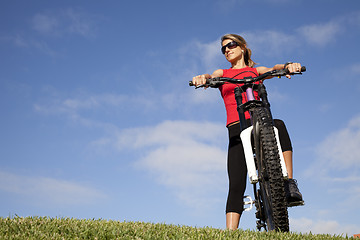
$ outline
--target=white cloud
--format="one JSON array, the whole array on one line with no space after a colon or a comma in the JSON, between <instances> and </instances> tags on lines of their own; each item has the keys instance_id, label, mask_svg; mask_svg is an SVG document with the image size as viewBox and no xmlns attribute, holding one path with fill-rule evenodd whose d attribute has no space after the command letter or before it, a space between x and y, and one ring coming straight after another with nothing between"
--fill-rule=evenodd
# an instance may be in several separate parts
<instances>
[{"instance_id":1,"label":"white cloud","mask_svg":"<svg viewBox=\"0 0 360 240\"><path fill-rule=\"evenodd\" d=\"M323 167L329 168L335 170L341 170L345 169L360 170L360 163L359 159L360 153L360 116L357 116L349 121L348 125L344 128L337 131L329 135L323 142L319 144L317 152L322 162L327 164Z\"/></svg>"},{"instance_id":2,"label":"white cloud","mask_svg":"<svg viewBox=\"0 0 360 240\"><path fill-rule=\"evenodd\" d=\"M283 32L272 30L267 30L263 31L246 32L239 34L243 35L247 42L249 46L248 47L254 52L259 52L267 56L274 56L290 51L298 46L299 44L295 35L293 35Z\"/></svg>"},{"instance_id":3,"label":"white cloud","mask_svg":"<svg viewBox=\"0 0 360 240\"><path fill-rule=\"evenodd\" d=\"M53 15L37 14L33 17L33 29L41 33L49 33L54 34L59 26L59 19Z\"/></svg>"},{"instance_id":4,"label":"white cloud","mask_svg":"<svg viewBox=\"0 0 360 240\"><path fill-rule=\"evenodd\" d=\"M165 121L153 127L148 127L129 129L124 130L119 137L118 143L120 148L125 146L129 146L134 148L154 146L169 144L179 144L187 146L201 142L205 142L209 144L218 145L219 143L219 138L223 140L224 136L223 133L226 129L223 124L219 124L208 122L172 121Z\"/></svg>"},{"instance_id":5,"label":"white cloud","mask_svg":"<svg viewBox=\"0 0 360 240\"><path fill-rule=\"evenodd\" d=\"M125 107L135 103L140 104L141 100L140 98L134 96L130 96L119 94L100 94L96 95L82 94L76 94L83 96L72 97L68 97L58 96L62 94L60 93L51 93L47 90L46 90L50 95L44 100L40 102L33 105L35 111L45 114L57 114L69 116L71 117L78 116L81 111L89 111L103 108L108 107ZM54 91L53 88L51 91ZM55 95L57 96L50 96Z\"/></svg>"},{"instance_id":6,"label":"white cloud","mask_svg":"<svg viewBox=\"0 0 360 240\"><path fill-rule=\"evenodd\" d=\"M350 69L351 73L358 74L360 73L360 63L355 63L351 65L350 64Z\"/></svg>"},{"instance_id":7,"label":"white cloud","mask_svg":"<svg viewBox=\"0 0 360 240\"><path fill-rule=\"evenodd\" d=\"M346 235L351 236L354 234L359 232L359 226L354 225L356 224L344 225L342 224L337 221L333 220L319 220L315 219L303 218L298 219L290 218L290 224L292 233L293 232L305 233L320 234L341 235L345 236Z\"/></svg>"},{"instance_id":8,"label":"white cloud","mask_svg":"<svg viewBox=\"0 0 360 240\"><path fill-rule=\"evenodd\" d=\"M95 31L95 27L94 23L89 15L84 13L70 8L71 9L68 9L64 12L64 16L68 18L69 22L67 29L70 33L74 33L83 36L92 36Z\"/></svg>"},{"instance_id":9,"label":"white cloud","mask_svg":"<svg viewBox=\"0 0 360 240\"><path fill-rule=\"evenodd\" d=\"M154 110L159 105L163 106L175 107L176 103L164 95L158 94L152 94L150 90L146 102L140 97L134 96L105 94L95 95L84 95L71 98L61 98L57 93L55 98L34 106L36 111L47 114L63 115L80 124L87 127L97 127L105 130L107 134L91 142L91 151L107 149L106 151L114 150L114 142L116 142L115 149L122 150L132 149L134 153L141 153L135 165L140 169L145 170L159 183L170 188L180 201L199 210L217 201L216 194L226 191L227 186L226 163L226 151L222 148L226 148L226 129L223 123L175 121L164 121L155 126L120 130L116 125L106 123L90 118L86 111L101 111L108 106L110 110L115 108L119 109L124 108L138 109L144 107L144 101ZM197 93L207 95L219 94L217 91L205 90L193 90L191 96L188 90L182 97L193 104L202 102L198 98L203 99L207 96L197 97Z\"/></svg>"},{"instance_id":10,"label":"white cloud","mask_svg":"<svg viewBox=\"0 0 360 240\"><path fill-rule=\"evenodd\" d=\"M350 14L333 18L326 22L301 26L300 25L294 33L274 30L250 31L240 33L240 35L244 36L249 45L250 49L257 53L259 52L267 56L275 56L303 46L305 41L306 42L311 45L320 46L325 46L336 41L337 38L341 36L342 33L349 31L360 26L360 12L350 13Z\"/></svg>"},{"instance_id":11,"label":"white cloud","mask_svg":"<svg viewBox=\"0 0 360 240\"><path fill-rule=\"evenodd\" d=\"M324 46L331 42L335 41L337 36L341 33L341 23L336 21L330 21L330 22L318 24L314 24L301 27L298 30L300 34L304 37L306 41L312 44L319 46Z\"/></svg>"},{"instance_id":12,"label":"white cloud","mask_svg":"<svg viewBox=\"0 0 360 240\"><path fill-rule=\"evenodd\" d=\"M316 159L317 160L312 163L305 173L309 176L316 176L323 181L341 184L350 183L358 184L359 180L360 163L359 159L360 153L360 116L356 116L348 122L347 126L331 133L321 142L315 147Z\"/></svg>"},{"instance_id":13,"label":"white cloud","mask_svg":"<svg viewBox=\"0 0 360 240\"><path fill-rule=\"evenodd\" d=\"M16 35L4 37L0 38L0 40L3 40L12 44L17 47L22 48L33 48L47 55L52 57L56 57L61 56L61 54L53 49L45 42L41 40L35 40L31 38L22 36L22 34L16 34Z\"/></svg>"},{"instance_id":14,"label":"white cloud","mask_svg":"<svg viewBox=\"0 0 360 240\"><path fill-rule=\"evenodd\" d=\"M218 69L221 62L223 61L222 56L220 49L221 45L220 43L220 39L217 39L211 42L201 42L197 40L192 41L187 44L180 49L179 53L182 59L185 59L185 63L188 69L190 64L191 68L191 72L195 75L197 74L196 72L202 69L198 74L202 73L207 73L211 74L214 70Z\"/></svg>"},{"instance_id":15,"label":"white cloud","mask_svg":"<svg viewBox=\"0 0 360 240\"><path fill-rule=\"evenodd\" d=\"M210 74L213 72L210 72L216 70L219 64L219 58L221 58L222 57L220 49L221 45L219 40L217 40L209 43L202 43L198 42L194 45L197 47L197 51L202 54L199 54L199 59L204 62L203 63L206 69L208 69Z\"/></svg>"},{"instance_id":16,"label":"white cloud","mask_svg":"<svg viewBox=\"0 0 360 240\"><path fill-rule=\"evenodd\" d=\"M347 196L341 201L336 202L338 208L346 211L355 212L349 208L343 208L343 205L352 206L356 205L360 200L360 163L359 159L360 153L360 116L356 116L348 122L348 123L345 127L330 134L320 143L316 146L316 158L306 171L305 175L316 182L321 185L326 186L325 191L329 197L340 196Z\"/></svg>"},{"instance_id":17,"label":"white cloud","mask_svg":"<svg viewBox=\"0 0 360 240\"><path fill-rule=\"evenodd\" d=\"M287 94L281 91L280 91L278 87L274 87L272 86L268 88L268 92L269 98L270 98L272 103L280 104L279 103L289 102L290 98Z\"/></svg>"},{"instance_id":18,"label":"white cloud","mask_svg":"<svg viewBox=\"0 0 360 240\"><path fill-rule=\"evenodd\" d=\"M353 31L360 27L360 12L352 12L342 16L337 16L327 22L320 23L307 25L298 28L298 33L309 43L316 46L324 46L330 43L335 42L338 37L343 36L344 32Z\"/></svg>"},{"instance_id":19,"label":"white cloud","mask_svg":"<svg viewBox=\"0 0 360 240\"><path fill-rule=\"evenodd\" d=\"M344 21L348 24L354 27L360 27L360 11L357 11L350 13L344 17Z\"/></svg>"},{"instance_id":20,"label":"white cloud","mask_svg":"<svg viewBox=\"0 0 360 240\"><path fill-rule=\"evenodd\" d=\"M93 117L95 112L105 117L111 114L113 118L118 115L123 115L125 111L128 114L135 114L142 117L150 112L156 114L165 112L185 112L192 115L200 105L205 107L203 108L213 111L214 108L219 107L223 110L223 106L221 102L219 91L216 89L210 89L206 90L202 89L195 90L187 86L186 81L182 81L185 89L180 92L178 88L172 91L168 90L164 93L155 90L150 87L146 89L146 94L143 89L138 90L136 94L112 94L106 93L96 94L92 94L81 92L77 92L69 97L55 89L50 88L45 90L46 97L44 97L33 104L33 108L36 112L47 115L63 116L73 121L81 123L85 125L99 125L99 118L95 119ZM212 105L211 109L208 105Z\"/></svg>"},{"instance_id":21,"label":"white cloud","mask_svg":"<svg viewBox=\"0 0 360 240\"><path fill-rule=\"evenodd\" d=\"M81 36L86 38L90 38L96 36L96 23L97 17L78 9L69 8L64 10L52 11L46 11L34 15L31 21L31 28L37 33L39 33L44 36L61 37L65 35L70 35ZM18 33L13 35L9 35L5 37L1 37L0 40L4 40L11 43L17 47L26 48L33 48L49 56L54 57L62 56L62 53L54 48L43 38L42 40L38 35L35 39L33 36Z\"/></svg>"},{"instance_id":22,"label":"white cloud","mask_svg":"<svg viewBox=\"0 0 360 240\"><path fill-rule=\"evenodd\" d=\"M42 204L47 206L70 205L75 205L92 204L106 198L106 195L100 191L91 187L70 181L62 180L46 177L22 176L11 173L0 171L0 191L2 191L18 195L20 198L24 198L28 203L37 204Z\"/></svg>"},{"instance_id":23,"label":"white cloud","mask_svg":"<svg viewBox=\"0 0 360 240\"><path fill-rule=\"evenodd\" d=\"M244 7L248 2L247 0L218 0L215 2L217 10L222 12L226 14L229 12L229 9L240 9ZM252 3L257 3L275 5L281 5L294 3L294 1L290 0L252 0ZM301 2L303 0L298 0L297 3Z\"/></svg>"},{"instance_id":24,"label":"white cloud","mask_svg":"<svg viewBox=\"0 0 360 240\"><path fill-rule=\"evenodd\" d=\"M19 35L14 36L16 37L11 38L11 41L13 41L14 45L20 47L28 47L29 43L21 36Z\"/></svg>"},{"instance_id":25,"label":"white cloud","mask_svg":"<svg viewBox=\"0 0 360 240\"><path fill-rule=\"evenodd\" d=\"M95 25L93 20L93 16L89 15L89 14L77 9L69 8L68 9L51 12L39 13L34 16L32 20L32 28L38 32L42 34L54 36L62 36L65 34L72 34L79 35L85 37L90 37L94 35L95 31Z\"/></svg>"},{"instance_id":26,"label":"white cloud","mask_svg":"<svg viewBox=\"0 0 360 240\"><path fill-rule=\"evenodd\" d=\"M136 166L149 172L161 184L169 187L182 202L199 210L205 206L217 201L215 195L220 191L226 190L226 152L222 143L225 143L226 129L223 124L191 122L181 121L165 121L153 127L137 128L124 130L119 136L118 143L118 149L131 148L142 151L142 155L137 162Z\"/></svg>"},{"instance_id":27,"label":"white cloud","mask_svg":"<svg viewBox=\"0 0 360 240\"><path fill-rule=\"evenodd\" d=\"M192 108L194 104L199 105L219 103L217 102L222 101L220 96L220 92L218 90L204 89L196 89L198 90L191 91L186 99L188 99L192 106Z\"/></svg>"}]
</instances>

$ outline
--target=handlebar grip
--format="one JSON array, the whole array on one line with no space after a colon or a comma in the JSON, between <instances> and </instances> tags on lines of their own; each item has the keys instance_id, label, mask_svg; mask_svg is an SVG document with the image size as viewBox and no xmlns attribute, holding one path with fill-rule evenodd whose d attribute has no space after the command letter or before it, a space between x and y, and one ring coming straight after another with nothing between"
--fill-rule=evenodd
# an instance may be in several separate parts
<instances>
[{"instance_id":1,"label":"handlebar grip","mask_svg":"<svg viewBox=\"0 0 360 240\"><path fill-rule=\"evenodd\" d=\"M306 71L306 67L304 66L301 67L301 72L305 72ZM290 74L289 70L286 68L285 71L286 74Z\"/></svg>"},{"instance_id":2,"label":"handlebar grip","mask_svg":"<svg viewBox=\"0 0 360 240\"><path fill-rule=\"evenodd\" d=\"M216 78L211 79L210 77L210 79L206 79L206 84L209 84L211 81L212 80ZM195 86L195 83L194 85L192 81L189 81L189 86Z\"/></svg>"}]
</instances>

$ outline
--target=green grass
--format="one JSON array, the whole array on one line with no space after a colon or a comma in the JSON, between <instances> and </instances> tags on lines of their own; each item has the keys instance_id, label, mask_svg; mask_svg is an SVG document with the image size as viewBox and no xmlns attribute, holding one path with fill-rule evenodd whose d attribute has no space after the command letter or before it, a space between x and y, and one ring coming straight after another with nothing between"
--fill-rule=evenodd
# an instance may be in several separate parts
<instances>
[{"instance_id":1,"label":"green grass","mask_svg":"<svg viewBox=\"0 0 360 240\"><path fill-rule=\"evenodd\" d=\"M244 239L248 240L255 239L300 239L298 240L314 239L318 240L323 239L353 239L351 238L338 236L306 234L284 233L272 232L270 233L246 230L231 231L211 228L197 228L193 227L146 223L140 222L126 222L102 220L82 220L70 218L29 217L0 218L0 239L88 239L181 239Z\"/></svg>"}]
</instances>

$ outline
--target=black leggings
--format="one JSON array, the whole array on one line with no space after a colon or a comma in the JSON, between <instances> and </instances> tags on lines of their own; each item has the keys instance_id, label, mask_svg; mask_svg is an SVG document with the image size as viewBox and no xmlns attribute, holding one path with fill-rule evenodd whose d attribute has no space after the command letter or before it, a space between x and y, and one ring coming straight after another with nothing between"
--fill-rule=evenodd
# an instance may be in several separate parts
<instances>
[{"instance_id":1,"label":"black leggings","mask_svg":"<svg viewBox=\"0 0 360 240\"><path fill-rule=\"evenodd\" d=\"M240 137L240 124L236 124L228 127L229 137L228 159L227 170L228 168L229 185L229 189L226 208L226 213L230 212L234 212L242 214L243 210L243 198L246 187L247 169L243 148L242 143ZM279 132L280 143L283 152L288 151L292 151L292 147L290 138L285 125L283 121L278 119L274 119L275 126L276 126Z\"/></svg>"}]
</instances>

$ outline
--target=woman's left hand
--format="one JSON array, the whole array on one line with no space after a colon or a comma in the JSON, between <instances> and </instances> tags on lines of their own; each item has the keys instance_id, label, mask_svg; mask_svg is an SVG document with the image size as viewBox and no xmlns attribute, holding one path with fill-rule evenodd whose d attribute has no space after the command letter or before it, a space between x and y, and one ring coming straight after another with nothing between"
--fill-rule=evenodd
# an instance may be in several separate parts
<instances>
[{"instance_id":1,"label":"woman's left hand","mask_svg":"<svg viewBox=\"0 0 360 240\"><path fill-rule=\"evenodd\" d=\"M287 65L284 67L288 69L290 73L297 72L301 72L301 64L299 63L287 63L289 64L285 64ZM287 76L290 80L291 76L292 75L286 75L286 78Z\"/></svg>"}]
</instances>

